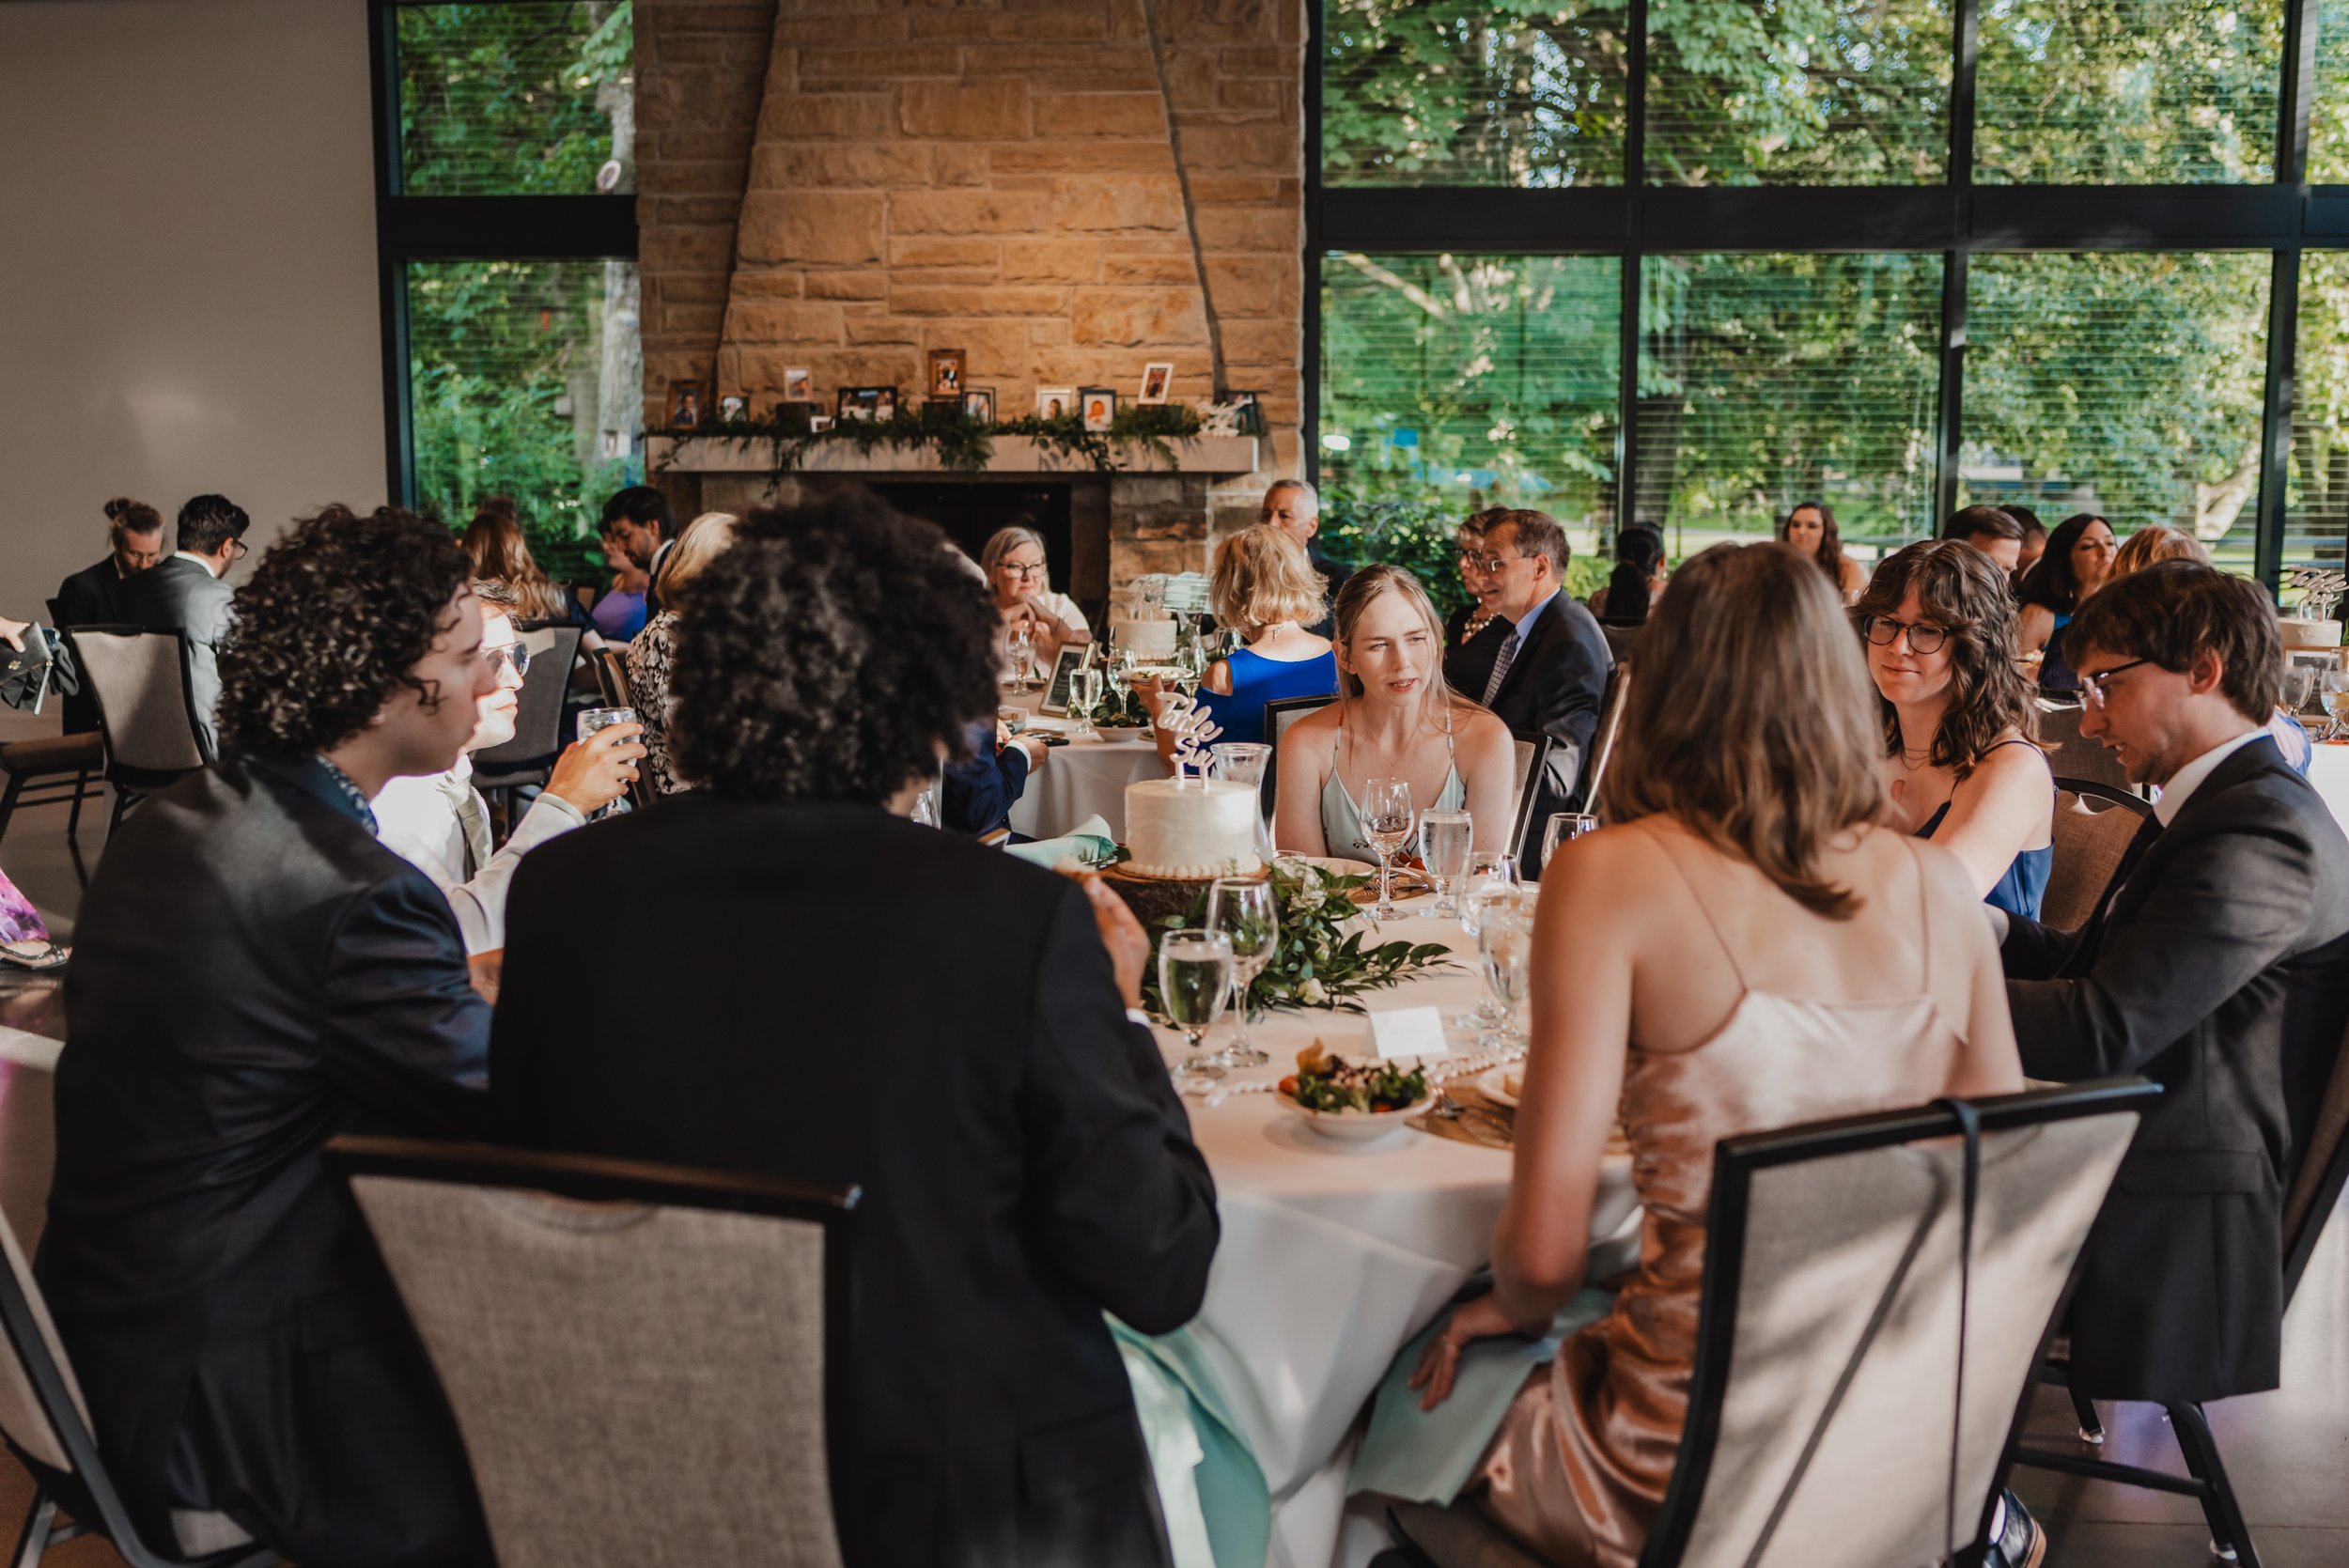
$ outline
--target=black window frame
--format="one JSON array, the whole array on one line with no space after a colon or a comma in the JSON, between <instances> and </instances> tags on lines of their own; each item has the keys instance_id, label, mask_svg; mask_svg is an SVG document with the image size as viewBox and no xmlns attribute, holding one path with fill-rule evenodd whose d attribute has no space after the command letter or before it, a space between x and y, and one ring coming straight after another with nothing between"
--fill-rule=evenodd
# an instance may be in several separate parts
<instances>
[{"instance_id":1,"label":"black window frame","mask_svg":"<svg viewBox=\"0 0 2349 1568\"><path fill-rule=\"evenodd\" d=\"M401 9L449 3L445 0L367 0L374 131L377 252L381 331L388 495L397 505L417 505L407 288L409 265L416 261L638 260L637 194L422 196L404 194L397 24ZM467 0L475 5L530 4L539 0Z\"/></svg>"},{"instance_id":2,"label":"black window frame","mask_svg":"<svg viewBox=\"0 0 2349 1568\"><path fill-rule=\"evenodd\" d=\"M1941 252L1944 261L1936 490L1937 517L1954 510L1962 428L1968 258L1979 253L2144 251L2263 251L2272 256L2259 489L2254 525L2254 577L2273 593L2282 568L2302 254L2310 250L2349 250L2349 185L2311 186L2307 178L2320 0L2286 0L2274 180L2264 184L2086 185L1975 184L1973 175L1980 0L1959 0L1953 16L1949 165L1943 185L1681 188L1649 184L1645 165L1648 0L1630 0L1623 185L1549 189L1326 186L1323 177L1324 5L1311 0L1306 48L1303 462L1309 480L1321 479L1321 262L1331 253L1407 254L1610 255L1624 258L1615 486L1618 498L1637 496L1640 275L1647 256L1733 253Z\"/></svg>"}]
</instances>

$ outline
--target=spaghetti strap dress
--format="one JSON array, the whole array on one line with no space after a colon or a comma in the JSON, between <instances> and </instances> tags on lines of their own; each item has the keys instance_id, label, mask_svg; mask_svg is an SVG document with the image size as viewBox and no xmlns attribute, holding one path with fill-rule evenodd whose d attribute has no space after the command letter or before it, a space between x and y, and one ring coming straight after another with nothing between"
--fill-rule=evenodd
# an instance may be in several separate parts
<instances>
[{"instance_id":1,"label":"spaghetti strap dress","mask_svg":"<svg viewBox=\"0 0 2349 1568\"><path fill-rule=\"evenodd\" d=\"M2021 850L1983 901L2014 915L2037 921L2052 867L2053 844L2037 848ZM1946 818L1952 802L1944 802L1912 836L1930 840ZM2016 738L1998 742L1987 750L1994 751L2005 745L2033 746L2031 741Z\"/></svg>"},{"instance_id":2,"label":"spaghetti strap dress","mask_svg":"<svg viewBox=\"0 0 2349 1568\"><path fill-rule=\"evenodd\" d=\"M1326 849L1330 856L1375 862L1377 857L1362 831L1360 809L1342 780L1339 763L1334 759L1319 800ZM1453 734L1449 725L1445 732L1450 767L1435 800L1421 810L1459 810L1466 802L1465 784L1458 771ZM1346 738L1342 725L1339 746L1342 758Z\"/></svg>"}]
</instances>

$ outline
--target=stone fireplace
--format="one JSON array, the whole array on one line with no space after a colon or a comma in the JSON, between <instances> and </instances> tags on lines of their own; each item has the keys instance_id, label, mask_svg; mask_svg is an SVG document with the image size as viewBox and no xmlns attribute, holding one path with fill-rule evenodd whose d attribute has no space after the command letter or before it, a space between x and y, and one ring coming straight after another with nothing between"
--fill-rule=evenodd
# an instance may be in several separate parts
<instances>
[{"instance_id":1,"label":"stone fireplace","mask_svg":"<svg viewBox=\"0 0 2349 1568\"><path fill-rule=\"evenodd\" d=\"M785 395L786 370L805 370L828 411L840 386L894 386L909 404L924 396L931 349L961 349L966 387L992 389L999 419L1033 412L1039 388L1106 386L1130 403L1148 363L1172 363L1176 402L1237 389L1260 394L1266 434L1178 443L1174 464L1143 449L1125 452L1115 474L1063 468L1024 442L1001 437L988 474L961 477L925 463L819 445L779 489L785 497L848 483L919 485L933 511L951 505L939 485L1066 487L1070 591L1094 598L1135 571L1203 569L1212 534L1252 520L1263 486L1298 466L1302 299L1302 0L640 0L637 13L639 206L647 427L665 424L670 382L686 380L763 409ZM654 440L656 477L682 509L746 505L775 484L757 443ZM992 502L972 493L971 515L991 514Z\"/></svg>"}]
</instances>

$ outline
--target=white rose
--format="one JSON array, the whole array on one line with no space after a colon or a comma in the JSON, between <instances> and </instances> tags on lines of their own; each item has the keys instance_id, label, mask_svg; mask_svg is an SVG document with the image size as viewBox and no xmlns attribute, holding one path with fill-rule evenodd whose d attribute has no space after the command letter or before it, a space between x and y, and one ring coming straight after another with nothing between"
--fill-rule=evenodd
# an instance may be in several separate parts
<instances>
[{"instance_id":1,"label":"white rose","mask_svg":"<svg viewBox=\"0 0 2349 1568\"><path fill-rule=\"evenodd\" d=\"M1329 1000L1328 992L1319 980L1309 978L1299 984L1297 994L1300 1001L1308 1005L1325 1005Z\"/></svg>"},{"instance_id":2,"label":"white rose","mask_svg":"<svg viewBox=\"0 0 2349 1568\"><path fill-rule=\"evenodd\" d=\"M1327 965L1331 954L1331 944L1325 939L1315 943L1313 955L1315 964Z\"/></svg>"}]
</instances>

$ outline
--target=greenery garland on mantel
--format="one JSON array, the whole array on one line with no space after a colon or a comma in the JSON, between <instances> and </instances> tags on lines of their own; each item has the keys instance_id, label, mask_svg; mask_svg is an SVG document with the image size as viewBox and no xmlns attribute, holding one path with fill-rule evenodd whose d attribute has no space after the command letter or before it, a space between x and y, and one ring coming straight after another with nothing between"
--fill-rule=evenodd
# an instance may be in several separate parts
<instances>
[{"instance_id":1,"label":"greenery garland on mantel","mask_svg":"<svg viewBox=\"0 0 2349 1568\"><path fill-rule=\"evenodd\" d=\"M767 443L775 477L796 471L809 449L826 443L847 442L863 456L884 447L893 451L930 451L946 470L976 474L988 469L996 436L1025 438L1067 460L1081 460L1104 474L1121 470L1120 445L1142 444L1170 468L1177 463L1172 442L1194 440L1205 432L1206 421L1198 410L1183 405L1132 405L1119 409L1107 431L1088 431L1075 413L1053 418L1034 415L998 423L972 418L957 403L900 409L888 419L840 418L825 429L810 430L803 421L760 420L653 432L672 439L657 466L665 472L675 461L678 442L692 440Z\"/></svg>"}]
</instances>

